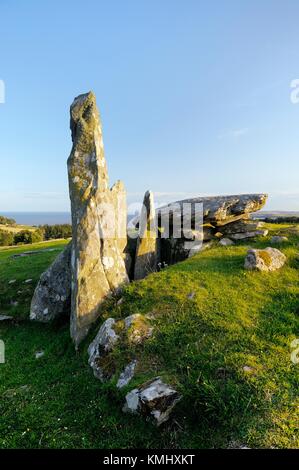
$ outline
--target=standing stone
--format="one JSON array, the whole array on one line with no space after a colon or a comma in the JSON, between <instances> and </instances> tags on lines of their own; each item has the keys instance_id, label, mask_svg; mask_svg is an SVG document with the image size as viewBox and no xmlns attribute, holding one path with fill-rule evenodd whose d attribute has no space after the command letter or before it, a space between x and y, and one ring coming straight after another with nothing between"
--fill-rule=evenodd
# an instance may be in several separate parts
<instances>
[{"instance_id":1,"label":"standing stone","mask_svg":"<svg viewBox=\"0 0 299 470\"><path fill-rule=\"evenodd\" d=\"M111 193L112 203L114 207L115 219L116 234L116 238L119 250L123 255L127 244L127 208L126 191L124 185L122 181L118 180L111 189ZM124 254L122 258L125 258Z\"/></svg>"},{"instance_id":2,"label":"standing stone","mask_svg":"<svg viewBox=\"0 0 299 470\"><path fill-rule=\"evenodd\" d=\"M123 259L120 253L115 233L115 216L113 200L113 194L108 185L108 176L104 152L101 126L94 94L91 92L77 97L71 106L71 128L73 144L72 150L68 160L69 187L71 203L73 236L71 261L72 283L71 314L71 335L77 347L82 339L86 336L90 326L100 314L99 310L103 301L108 295L117 290L128 280Z\"/></svg>"},{"instance_id":3,"label":"standing stone","mask_svg":"<svg viewBox=\"0 0 299 470\"><path fill-rule=\"evenodd\" d=\"M152 272L156 271L157 265L157 235L156 228L155 211L153 194L151 191L147 191L144 196L143 204L140 217L139 226L139 235L137 241L136 254L134 272L134 279L137 280L142 279Z\"/></svg>"},{"instance_id":4,"label":"standing stone","mask_svg":"<svg viewBox=\"0 0 299 470\"><path fill-rule=\"evenodd\" d=\"M31 302L30 315L30 319L42 322L49 322L65 313L69 315L71 294L71 269L70 265L71 251L71 241L62 252L57 257L51 265L41 276L36 288Z\"/></svg>"}]
</instances>

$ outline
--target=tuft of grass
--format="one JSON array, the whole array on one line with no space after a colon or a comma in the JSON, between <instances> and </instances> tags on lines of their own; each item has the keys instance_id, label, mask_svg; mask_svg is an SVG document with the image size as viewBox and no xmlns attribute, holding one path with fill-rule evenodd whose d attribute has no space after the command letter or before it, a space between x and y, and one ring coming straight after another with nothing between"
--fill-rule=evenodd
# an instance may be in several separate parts
<instances>
[{"instance_id":1,"label":"tuft of grass","mask_svg":"<svg viewBox=\"0 0 299 470\"><path fill-rule=\"evenodd\" d=\"M29 306L34 287L41 273L56 256L58 252L47 252L30 257L10 258L17 251L25 251L25 247L0 251L0 313L12 314L16 320L12 323L0 324L0 338L4 340L6 348L6 363L0 365L0 448L117 448L199 448L230 447L234 441L252 447L267 447L284 448L299 447L299 401L298 397L299 367L291 362L291 343L299 334L299 294L297 257L299 237L294 230L288 234L289 240L280 247L289 260L281 270L270 273L244 271L243 264L249 245L245 240L231 247L216 246L190 259L127 286L123 293L123 302L117 306L116 299L111 299L102 307L102 320L109 317L121 319L133 313L149 315L154 331L152 337L142 344L134 347L128 343L121 343L111 357L115 374L111 381L103 384L95 379L87 363L87 347L96 333L96 326L84 343L79 353L75 352L69 336L69 325L59 322L48 326L28 321ZM158 429L141 418L123 414L121 409L126 391L158 375L176 387L183 397L170 421ZM116 376L134 356L138 361L136 375L130 384L120 392L115 389ZM250 247L263 248L269 245L269 238L283 228L274 223L268 237L249 241ZM66 242L56 242L50 244L61 251ZM35 360L35 353L38 349L45 352L43 357ZM28 277L33 279L31 284L23 284ZM10 304L13 299L18 299L17 307ZM10 279L17 279L15 284L7 284ZM32 249L42 248L40 243Z\"/></svg>"}]
</instances>

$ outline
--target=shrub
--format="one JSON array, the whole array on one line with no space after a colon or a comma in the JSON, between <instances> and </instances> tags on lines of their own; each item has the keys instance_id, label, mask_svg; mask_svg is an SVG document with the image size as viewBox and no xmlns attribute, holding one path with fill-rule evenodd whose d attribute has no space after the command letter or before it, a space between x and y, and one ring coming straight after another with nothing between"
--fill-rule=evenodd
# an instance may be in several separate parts
<instances>
[{"instance_id":1,"label":"shrub","mask_svg":"<svg viewBox=\"0 0 299 470\"><path fill-rule=\"evenodd\" d=\"M43 234L42 230L38 229L39 230L31 231L27 230L23 230L14 235L14 243L17 244L21 243L28 244L39 242L43 240Z\"/></svg>"},{"instance_id":2,"label":"shrub","mask_svg":"<svg viewBox=\"0 0 299 470\"><path fill-rule=\"evenodd\" d=\"M14 241L14 234L11 232L3 230L0 230L0 246L8 246L13 245Z\"/></svg>"}]
</instances>

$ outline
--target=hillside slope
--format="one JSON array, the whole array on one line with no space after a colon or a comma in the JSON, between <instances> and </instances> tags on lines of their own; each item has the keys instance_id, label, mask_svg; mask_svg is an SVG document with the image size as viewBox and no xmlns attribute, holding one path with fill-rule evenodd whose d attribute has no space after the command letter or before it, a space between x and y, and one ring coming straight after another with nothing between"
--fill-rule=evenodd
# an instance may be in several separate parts
<instances>
[{"instance_id":1,"label":"hillside slope","mask_svg":"<svg viewBox=\"0 0 299 470\"><path fill-rule=\"evenodd\" d=\"M14 322L0 322L0 338L6 342L6 364L0 364L0 415L0 447L86 447L111 448L115 447L184 448L224 447L244 445L251 447L299 447L299 401L298 397L299 367L291 362L291 343L299 334L298 233L289 234L289 241L278 247L288 256L288 263L279 271L271 273L244 272L244 258L249 244L241 243L232 247L216 246L191 259L151 275L147 279L130 284L123 294L123 302L118 305L116 298L106 302L102 317L124 317L132 313L150 313L154 330L153 337L137 349L139 364L136 376L128 388L117 393L113 383L101 384L94 377L87 363L86 350L96 331L92 331L77 355L70 340L68 322L61 321L53 325L42 325L29 322L28 317L31 295L40 274L56 256L66 242L46 243L58 250L25 257L11 258L14 253L26 251L25 247L0 250L0 313L14 315ZM180 391L184 398L177 406L171 420L158 429L140 418L122 414L121 409L126 391L159 374ZM134 353L127 347L114 352L114 367L119 372ZM249 242L251 246L264 247L269 245L269 239ZM45 352L41 358L35 360L35 353L41 350ZM280 227L275 225L271 230L288 230L288 226ZM40 243L27 249L42 249Z\"/></svg>"}]
</instances>

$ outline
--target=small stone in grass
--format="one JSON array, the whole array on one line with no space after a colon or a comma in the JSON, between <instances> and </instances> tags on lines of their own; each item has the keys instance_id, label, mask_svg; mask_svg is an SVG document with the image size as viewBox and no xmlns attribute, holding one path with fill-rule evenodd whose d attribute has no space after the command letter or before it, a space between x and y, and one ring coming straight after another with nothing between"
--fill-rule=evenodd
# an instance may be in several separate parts
<instances>
[{"instance_id":1,"label":"small stone in grass","mask_svg":"<svg viewBox=\"0 0 299 470\"><path fill-rule=\"evenodd\" d=\"M3 314L0 314L0 321L6 321L14 319L12 318L14 317Z\"/></svg>"},{"instance_id":2,"label":"small stone in grass","mask_svg":"<svg viewBox=\"0 0 299 470\"><path fill-rule=\"evenodd\" d=\"M192 300L192 298L193 300L195 296L195 292L190 292L188 295L188 299Z\"/></svg>"},{"instance_id":3,"label":"small stone in grass","mask_svg":"<svg viewBox=\"0 0 299 470\"><path fill-rule=\"evenodd\" d=\"M32 279L28 279L23 282L27 284L32 282Z\"/></svg>"},{"instance_id":4,"label":"small stone in grass","mask_svg":"<svg viewBox=\"0 0 299 470\"><path fill-rule=\"evenodd\" d=\"M38 359L44 356L45 352L44 354L44 351L40 350L42 351L37 351L35 354L35 358Z\"/></svg>"},{"instance_id":5,"label":"small stone in grass","mask_svg":"<svg viewBox=\"0 0 299 470\"><path fill-rule=\"evenodd\" d=\"M16 281L16 279L13 279L9 281L8 284L14 284Z\"/></svg>"}]
</instances>

